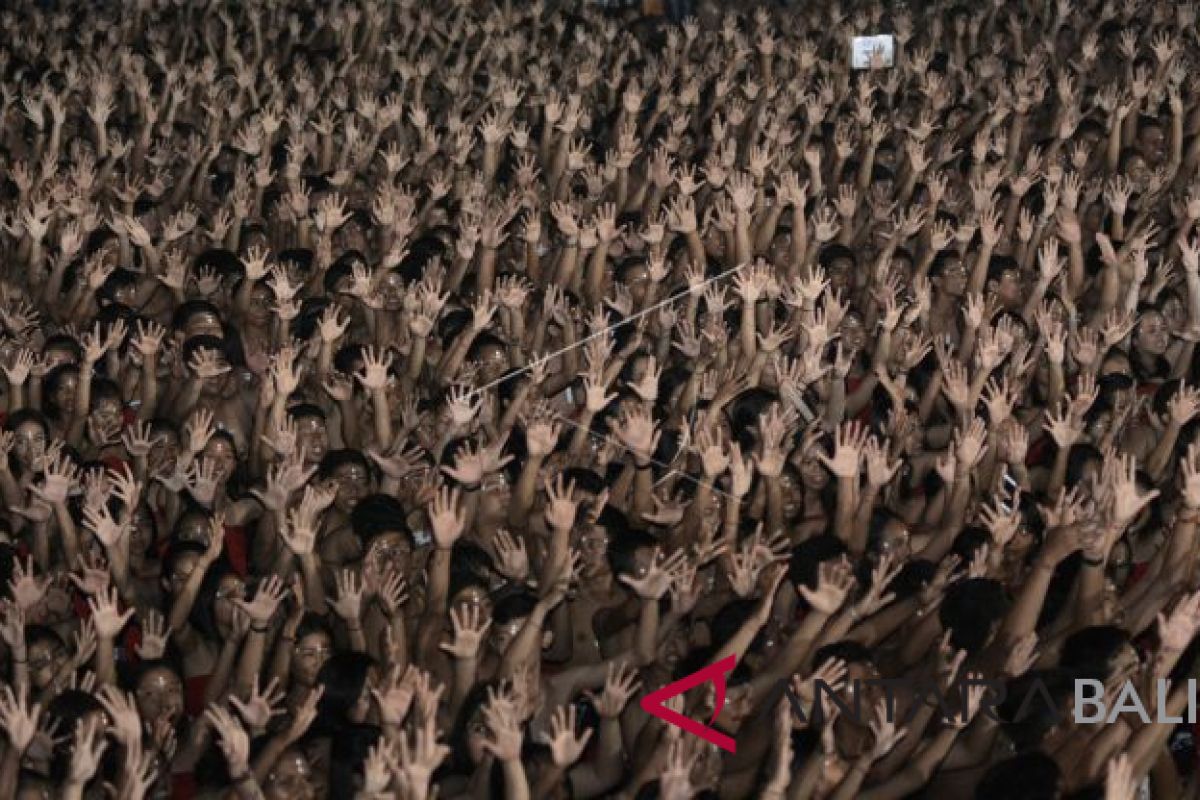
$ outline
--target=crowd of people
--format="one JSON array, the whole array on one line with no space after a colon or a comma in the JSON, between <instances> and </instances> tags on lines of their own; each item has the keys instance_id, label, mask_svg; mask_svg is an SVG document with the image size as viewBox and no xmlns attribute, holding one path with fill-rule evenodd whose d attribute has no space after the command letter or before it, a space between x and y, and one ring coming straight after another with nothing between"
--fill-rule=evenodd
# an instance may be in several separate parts
<instances>
[{"instance_id":1,"label":"crowd of people","mask_svg":"<svg viewBox=\"0 0 1200 800\"><path fill-rule=\"evenodd\" d=\"M1195 4L1160 0L1057 0L1037 3L699 2L681 23L583 3L382 0L7 4L0 12L0 452L0 797L37 798L697 798L1196 798L1200 741L1192 720L1179 723L1198 664L1197 528L1200 518L1200 98ZM735 739L732 753L645 712L645 695L732 656L735 670L669 701L670 708ZM1102 681L1110 707L1134 690L1149 708L1088 726L1072 715L1079 680ZM853 36L894 33L895 63L851 69Z\"/></svg>"}]
</instances>

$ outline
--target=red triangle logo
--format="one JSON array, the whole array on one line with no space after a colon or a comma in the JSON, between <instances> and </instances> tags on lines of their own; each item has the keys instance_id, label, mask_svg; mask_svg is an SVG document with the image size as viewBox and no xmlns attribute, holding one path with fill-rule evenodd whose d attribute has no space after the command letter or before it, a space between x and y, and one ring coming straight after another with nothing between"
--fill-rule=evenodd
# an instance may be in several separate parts
<instances>
[{"instance_id":1,"label":"red triangle logo","mask_svg":"<svg viewBox=\"0 0 1200 800\"><path fill-rule=\"evenodd\" d=\"M723 709L726 697L726 674L732 672L736 666L736 655L730 655L720 661L705 667L681 679L671 683L643 697L640 702L641 708L647 713L730 752L737 752L734 738L668 708L663 704L667 701L709 681L713 683L715 691L714 713L708 724L715 721Z\"/></svg>"}]
</instances>

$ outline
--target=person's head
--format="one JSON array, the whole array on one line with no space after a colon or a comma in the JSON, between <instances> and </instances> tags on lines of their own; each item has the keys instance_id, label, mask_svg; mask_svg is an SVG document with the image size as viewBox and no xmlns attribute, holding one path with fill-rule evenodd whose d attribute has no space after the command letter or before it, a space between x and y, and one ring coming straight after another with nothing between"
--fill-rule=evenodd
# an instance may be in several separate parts
<instances>
[{"instance_id":1,"label":"person's head","mask_svg":"<svg viewBox=\"0 0 1200 800\"><path fill-rule=\"evenodd\" d=\"M364 558L364 569L376 575L384 575L392 571L407 576L413 568L415 544L412 534L408 527L404 508L393 496L381 494L372 494L364 497L356 504L350 516L351 529L360 542Z\"/></svg>"},{"instance_id":2,"label":"person's head","mask_svg":"<svg viewBox=\"0 0 1200 800\"><path fill-rule=\"evenodd\" d=\"M214 465L216 480L218 487L222 486L233 476L238 464L238 456L236 443L232 434L225 430L217 429L213 434L202 451L202 458Z\"/></svg>"},{"instance_id":3,"label":"person's head","mask_svg":"<svg viewBox=\"0 0 1200 800\"><path fill-rule=\"evenodd\" d=\"M497 380L509 370L511 365L506 346L500 339L491 334L484 332L475 338L468 350L467 359L479 365L479 380L481 384L490 383Z\"/></svg>"},{"instance_id":4,"label":"person's head","mask_svg":"<svg viewBox=\"0 0 1200 800\"><path fill-rule=\"evenodd\" d=\"M333 634L326 621L321 617L311 612L306 612L296 629L295 636L295 648L292 652L291 674L299 687L310 688L316 684L321 669L333 653Z\"/></svg>"},{"instance_id":5,"label":"person's head","mask_svg":"<svg viewBox=\"0 0 1200 800\"><path fill-rule=\"evenodd\" d=\"M329 433L325 413L316 405L305 403L289 407L288 415L296 427L296 446L303 449L306 464L311 465L319 464L329 450Z\"/></svg>"},{"instance_id":6,"label":"person's head","mask_svg":"<svg viewBox=\"0 0 1200 800\"><path fill-rule=\"evenodd\" d=\"M451 756L458 771L468 774L478 765L484 761L488 753L485 744L490 738L484 712L488 697L488 689L494 690L498 687L494 683L479 682L472 688L463 699L450 734Z\"/></svg>"},{"instance_id":7,"label":"person's head","mask_svg":"<svg viewBox=\"0 0 1200 800\"><path fill-rule=\"evenodd\" d=\"M123 423L122 415L123 403L120 389L115 382L107 379L97 378L92 380L91 406L89 416L90 421L101 431L120 431Z\"/></svg>"},{"instance_id":8,"label":"person's head","mask_svg":"<svg viewBox=\"0 0 1200 800\"><path fill-rule=\"evenodd\" d=\"M328 451L320 463L317 474L320 479L332 481L336 488L334 507L343 514L349 514L360 500L371 492L371 469L363 454L357 450L341 449Z\"/></svg>"},{"instance_id":9,"label":"person's head","mask_svg":"<svg viewBox=\"0 0 1200 800\"><path fill-rule=\"evenodd\" d=\"M616 509L606 506L594 522L589 522L585 519L583 524L576 526L575 546L580 553L582 574L591 578L611 574L609 554L612 542L624 538L628 531L628 523L625 515Z\"/></svg>"},{"instance_id":10,"label":"person's head","mask_svg":"<svg viewBox=\"0 0 1200 800\"><path fill-rule=\"evenodd\" d=\"M967 274L961 256L955 250L948 250L940 253L934 258L929 274L932 285L940 292L954 298L962 298L967 288Z\"/></svg>"},{"instance_id":11,"label":"person's head","mask_svg":"<svg viewBox=\"0 0 1200 800\"><path fill-rule=\"evenodd\" d=\"M82 358L82 350L77 340L69 335L58 334L48 337L42 349L42 355L48 369L50 370L65 364L77 364Z\"/></svg>"},{"instance_id":12,"label":"person's head","mask_svg":"<svg viewBox=\"0 0 1200 800\"><path fill-rule=\"evenodd\" d=\"M223 331L220 312L218 308L209 302L201 300L192 300L184 303L177 307L173 319L173 328L182 335L185 341L200 336L212 337L220 339L223 335Z\"/></svg>"},{"instance_id":13,"label":"person's head","mask_svg":"<svg viewBox=\"0 0 1200 800\"><path fill-rule=\"evenodd\" d=\"M196 379L200 385L202 394L209 396L221 393L225 387L231 365L228 347L222 331L216 335L207 333L191 336L185 340L182 346L180 359L183 364L187 365L188 374ZM203 359L212 363L220 374L202 376L193 369L193 365L198 363Z\"/></svg>"},{"instance_id":14,"label":"person's head","mask_svg":"<svg viewBox=\"0 0 1200 800\"><path fill-rule=\"evenodd\" d=\"M816 589L821 563L836 560L846 557L848 551L844 543L837 537L831 534L822 534L802 541L793 548L789 563L788 580L797 588L802 586L812 589ZM802 606L806 606L806 602L800 596L799 601Z\"/></svg>"},{"instance_id":15,"label":"person's head","mask_svg":"<svg viewBox=\"0 0 1200 800\"><path fill-rule=\"evenodd\" d=\"M140 717L150 730L161 719L173 727L181 717L184 710L184 689L181 676L177 669L166 660L159 659L140 663L133 684L135 699Z\"/></svg>"},{"instance_id":16,"label":"person's head","mask_svg":"<svg viewBox=\"0 0 1200 800\"><path fill-rule=\"evenodd\" d=\"M897 514L885 508L877 508L871 516L868 532L868 548L875 558L891 556L895 564L905 563L911 553L911 533L905 520Z\"/></svg>"},{"instance_id":17,"label":"person's head","mask_svg":"<svg viewBox=\"0 0 1200 800\"><path fill-rule=\"evenodd\" d=\"M629 576L640 579L646 575L653 562L655 550L658 544L656 539L644 531L628 530L624 535L610 539L607 554L610 569L614 577Z\"/></svg>"},{"instance_id":18,"label":"person's head","mask_svg":"<svg viewBox=\"0 0 1200 800\"><path fill-rule=\"evenodd\" d=\"M25 631L27 667L31 686L36 690L41 691L49 687L59 667L69 655L68 646L53 628L35 625L28 625Z\"/></svg>"},{"instance_id":19,"label":"person's head","mask_svg":"<svg viewBox=\"0 0 1200 800\"><path fill-rule=\"evenodd\" d=\"M1151 169L1156 168L1164 162L1166 154L1166 135L1161 122L1158 118L1151 116L1145 116L1140 120L1137 134L1136 149Z\"/></svg>"},{"instance_id":20,"label":"person's head","mask_svg":"<svg viewBox=\"0 0 1200 800\"><path fill-rule=\"evenodd\" d=\"M273 317L273 309L276 299L274 293L266 281L258 281L250 289L248 305L246 311L246 322L252 326L262 326L270 323Z\"/></svg>"},{"instance_id":21,"label":"person's head","mask_svg":"<svg viewBox=\"0 0 1200 800\"><path fill-rule=\"evenodd\" d=\"M49 427L43 415L31 409L22 409L9 414L4 427L13 434L12 454L16 464L22 472L30 471L39 464L45 452L49 433Z\"/></svg>"},{"instance_id":22,"label":"person's head","mask_svg":"<svg viewBox=\"0 0 1200 800\"><path fill-rule=\"evenodd\" d=\"M298 747L290 747L281 754L272 767L263 786L263 795L266 800L314 800L317 796L317 782L313 764L309 760L304 750Z\"/></svg>"},{"instance_id":23,"label":"person's head","mask_svg":"<svg viewBox=\"0 0 1200 800\"><path fill-rule=\"evenodd\" d=\"M194 570L198 568L202 556L207 548L204 544L197 542L173 542L163 557L160 583L167 596L173 598L183 589Z\"/></svg>"},{"instance_id":24,"label":"person's head","mask_svg":"<svg viewBox=\"0 0 1200 800\"><path fill-rule=\"evenodd\" d=\"M1133 340L1134 347L1146 355L1158 357L1165 354L1170 344L1170 332L1166 319L1160 310L1151 308L1143 311L1136 324Z\"/></svg>"},{"instance_id":25,"label":"person's head","mask_svg":"<svg viewBox=\"0 0 1200 800\"><path fill-rule=\"evenodd\" d=\"M1140 663L1138 655L1131 643L1129 633L1115 625L1094 625L1079 630L1069 636L1063 643L1058 666L1081 677L1107 681L1111 679L1121 680L1131 675Z\"/></svg>"},{"instance_id":26,"label":"person's head","mask_svg":"<svg viewBox=\"0 0 1200 800\"><path fill-rule=\"evenodd\" d=\"M1015 259L1009 256L994 256L988 268L987 281L987 288L989 293L994 293L1003 308L1008 309L1018 308L1023 301L1023 290L1024 286L1019 265Z\"/></svg>"},{"instance_id":27,"label":"person's head","mask_svg":"<svg viewBox=\"0 0 1200 800\"><path fill-rule=\"evenodd\" d=\"M371 686L376 677L375 661L366 654L355 652L336 652L327 659L318 672L317 684L324 689L318 704L318 722L324 729L335 732L348 724L363 724L371 711Z\"/></svg>"},{"instance_id":28,"label":"person's head","mask_svg":"<svg viewBox=\"0 0 1200 800\"><path fill-rule=\"evenodd\" d=\"M79 368L70 364L65 364L48 371L43 382L43 391L42 410L50 420L64 420L72 413L75 406L75 398L79 383Z\"/></svg>"},{"instance_id":29,"label":"person's head","mask_svg":"<svg viewBox=\"0 0 1200 800\"><path fill-rule=\"evenodd\" d=\"M837 243L824 245L818 255L818 261L825 270L832 290L847 294L854 286L855 269L857 261L853 251L844 245Z\"/></svg>"},{"instance_id":30,"label":"person's head","mask_svg":"<svg viewBox=\"0 0 1200 800\"><path fill-rule=\"evenodd\" d=\"M74 732L79 724L98 725L100 730L105 730L111 723L103 707L93 694L79 689L69 689L61 692L51 700L45 709L46 720L53 730ZM50 764L50 777L60 784L66 779L72 761L74 737L69 735L64 735L55 741Z\"/></svg>"},{"instance_id":31,"label":"person's head","mask_svg":"<svg viewBox=\"0 0 1200 800\"><path fill-rule=\"evenodd\" d=\"M156 418L151 420L149 424L151 440L151 449L147 456L147 468L150 475L157 476L166 476L171 474L174 470L179 451L180 441L178 429L172 421L162 418Z\"/></svg>"},{"instance_id":32,"label":"person's head","mask_svg":"<svg viewBox=\"0 0 1200 800\"><path fill-rule=\"evenodd\" d=\"M838 328L838 333L845 348L850 352L861 352L868 341L868 335L863 317L855 310L851 309L843 316Z\"/></svg>"},{"instance_id":33,"label":"person's head","mask_svg":"<svg viewBox=\"0 0 1200 800\"><path fill-rule=\"evenodd\" d=\"M487 635L487 644L495 656L502 656L525 624L537 603L537 598L533 593L521 588L502 593L493 603L492 625Z\"/></svg>"},{"instance_id":34,"label":"person's head","mask_svg":"<svg viewBox=\"0 0 1200 800\"><path fill-rule=\"evenodd\" d=\"M243 580L224 559L219 559L208 568L201 583L189 619L195 629L206 638L214 642L227 640L234 633L235 617L244 613L235 602L246 599L246 586Z\"/></svg>"},{"instance_id":35,"label":"person's head","mask_svg":"<svg viewBox=\"0 0 1200 800\"><path fill-rule=\"evenodd\" d=\"M1002 583L991 578L969 578L953 584L946 590L938 613L944 630L950 630L950 645L954 651L966 650L969 655L977 654L989 643L998 625L1008 611L1009 601Z\"/></svg>"},{"instance_id":36,"label":"person's head","mask_svg":"<svg viewBox=\"0 0 1200 800\"><path fill-rule=\"evenodd\" d=\"M995 764L986 771L975 788L975 800L1060 800L1063 790L1063 777L1060 769L1054 759L1045 753L1036 750L1017 755Z\"/></svg>"}]
</instances>

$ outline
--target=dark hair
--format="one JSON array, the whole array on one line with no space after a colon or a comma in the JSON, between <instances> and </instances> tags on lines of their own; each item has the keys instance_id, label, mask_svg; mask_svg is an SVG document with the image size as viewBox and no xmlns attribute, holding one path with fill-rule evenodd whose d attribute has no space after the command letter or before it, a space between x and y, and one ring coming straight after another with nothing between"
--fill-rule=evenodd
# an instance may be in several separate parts
<instances>
[{"instance_id":1,"label":"dark hair","mask_svg":"<svg viewBox=\"0 0 1200 800\"><path fill-rule=\"evenodd\" d=\"M370 540L381 534L389 532L401 532L411 545L415 544L407 523L405 510L401 503L392 496L384 494L372 494L366 496L357 503L351 513L350 523L352 531L365 547Z\"/></svg>"},{"instance_id":2,"label":"dark hair","mask_svg":"<svg viewBox=\"0 0 1200 800\"><path fill-rule=\"evenodd\" d=\"M42 429L44 433L49 434L49 425L44 415L40 412L34 409L25 408L16 410L7 415L5 420L4 429L8 431L13 432L22 425L28 423L33 423L39 425Z\"/></svg>"},{"instance_id":3,"label":"dark hair","mask_svg":"<svg viewBox=\"0 0 1200 800\"><path fill-rule=\"evenodd\" d=\"M222 319L220 311L216 306L206 300L191 300L185 302L176 308L172 316L172 328L176 331L182 331L193 317L203 313L212 315L218 320Z\"/></svg>"},{"instance_id":4,"label":"dark hair","mask_svg":"<svg viewBox=\"0 0 1200 800\"><path fill-rule=\"evenodd\" d=\"M812 663L818 667L831 659L838 659L843 661L847 664L874 664L874 659L870 649L861 643L853 640L844 640L828 644L818 649L814 655Z\"/></svg>"},{"instance_id":5,"label":"dark hair","mask_svg":"<svg viewBox=\"0 0 1200 800\"><path fill-rule=\"evenodd\" d=\"M310 403L298 403L287 408L287 414L289 418L294 421L298 421L302 419L315 418L319 419L324 423L327 419L325 412L317 405Z\"/></svg>"},{"instance_id":6,"label":"dark hair","mask_svg":"<svg viewBox=\"0 0 1200 800\"><path fill-rule=\"evenodd\" d=\"M73 376L78 378L81 370L73 364L68 363L59 365L47 373L43 382L42 410L46 418L52 420L62 420L64 412L69 414L72 410L59 408L54 398L61 384L69 377Z\"/></svg>"},{"instance_id":7,"label":"dark hair","mask_svg":"<svg viewBox=\"0 0 1200 800\"><path fill-rule=\"evenodd\" d=\"M1009 603L1003 584L996 580L987 578L969 578L951 585L947 590L939 610L939 616L943 629L951 630L950 643L953 650L965 650L971 655L977 654L988 643L995 624L999 622L1008 611Z\"/></svg>"},{"instance_id":8,"label":"dark hair","mask_svg":"<svg viewBox=\"0 0 1200 800\"><path fill-rule=\"evenodd\" d=\"M526 618L532 613L537 603L537 598L533 593L523 588L517 588L510 591L504 592L496 599L493 606L492 619L495 626L501 626L518 619Z\"/></svg>"},{"instance_id":9,"label":"dark hair","mask_svg":"<svg viewBox=\"0 0 1200 800\"><path fill-rule=\"evenodd\" d=\"M370 471L370 465L360 451L344 448L342 449L328 451L321 461L318 467L318 477L325 479L332 477L334 471L341 466L350 465L360 465L369 475Z\"/></svg>"},{"instance_id":10,"label":"dark hair","mask_svg":"<svg viewBox=\"0 0 1200 800\"><path fill-rule=\"evenodd\" d=\"M1058 800L1060 792L1061 771L1052 757L1040 751L1029 751L999 762L988 769L977 785L975 792L975 800Z\"/></svg>"},{"instance_id":11,"label":"dark hair","mask_svg":"<svg viewBox=\"0 0 1200 800\"><path fill-rule=\"evenodd\" d=\"M1102 680L1108 678L1111 671L1111 662L1121 648L1130 642L1130 636L1125 630L1113 625L1096 625L1083 628L1070 635L1064 642L1061 649L1059 666L1074 673L1079 677L1092 678Z\"/></svg>"},{"instance_id":12,"label":"dark hair","mask_svg":"<svg viewBox=\"0 0 1200 800\"><path fill-rule=\"evenodd\" d=\"M839 558L848 552L844 542L832 534L822 534L806 540L794 547L789 562L789 572L788 577L791 583L797 587L804 586L815 589L817 584L820 563ZM800 603L807 607L801 596Z\"/></svg>"},{"instance_id":13,"label":"dark hair","mask_svg":"<svg viewBox=\"0 0 1200 800\"><path fill-rule=\"evenodd\" d=\"M610 538L606 553L608 562L614 577L633 573L635 552L639 549L647 549L656 547L659 543L654 537L644 531L628 530L623 536Z\"/></svg>"},{"instance_id":14,"label":"dark hair","mask_svg":"<svg viewBox=\"0 0 1200 800\"><path fill-rule=\"evenodd\" d=\"M349 651L333 653L321 667L316 681L324 690L319 702L314 730L317 734L338 735L350 725L349 715L366 687L369 671L375 664L374 660L366 654Z\"/></svg>"},{"instance_id":15,"label":"dark hair","mask_svg":"<svg viewBox=\"0 0 1200 800\"><path fill-rule=\"evenodd\" d=\"M235 574L230 563L222 556L208 568L202 581L188 618L190 623L202 636L211 641L220 641L215 612L216 596L222 580L227 576Z\"/></svg>"}]
</instances>

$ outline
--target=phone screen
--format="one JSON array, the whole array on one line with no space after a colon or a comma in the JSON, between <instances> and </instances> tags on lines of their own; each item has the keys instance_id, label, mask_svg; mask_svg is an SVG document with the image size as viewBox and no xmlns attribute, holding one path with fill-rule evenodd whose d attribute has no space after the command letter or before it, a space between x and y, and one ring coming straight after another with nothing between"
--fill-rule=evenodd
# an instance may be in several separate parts
<instances>
[{"instance_id":1,"label":"phone screen","mask_svg":"<svg viewBox=\"0 0 1200 800\"><path fill-rule=\"evenodd\" d=\"M872 68L872 57L877 51L882 59L882 66L889 68L894 66L895 56L895 45L894 36L890 34L883 34L872 36L861 36L853 37L851 41L851 68L859 70Z\"/></svg>"}]
</instances>

